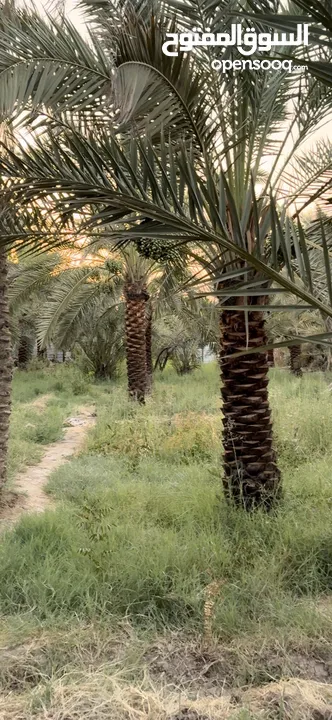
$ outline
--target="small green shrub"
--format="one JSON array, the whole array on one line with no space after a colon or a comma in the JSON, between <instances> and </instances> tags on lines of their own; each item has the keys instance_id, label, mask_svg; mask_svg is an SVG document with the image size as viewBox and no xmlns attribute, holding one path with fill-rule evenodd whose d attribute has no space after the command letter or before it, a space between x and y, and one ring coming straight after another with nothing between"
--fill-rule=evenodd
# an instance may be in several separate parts
<instances>
[{"instance_id":1,"label":"small green shrub","mask_svg":"<svg viewBox=\"0 0 332 720\"><path fill-rule=\"evenodd\" d=\"M61 407L49 406L45 412L41 413L29 413L29 420L22 429L23 438L32 442L46 445L56 441L61 437L62 433L64 413Z\"/></svg>"},{"instance_id":2,"label":"small green shrub","mask_svg":"<svg viewBox=\"0 0 332 720\"><path fill-rule=\"evenodd\" d=\"M56 366L53 372L53 380L51 388L57 392L67 392L75 396L89 393L90 389L90 382L88 377L74 364L67 365L69 364L64 363Z\"/></svg>"}]
</instances>

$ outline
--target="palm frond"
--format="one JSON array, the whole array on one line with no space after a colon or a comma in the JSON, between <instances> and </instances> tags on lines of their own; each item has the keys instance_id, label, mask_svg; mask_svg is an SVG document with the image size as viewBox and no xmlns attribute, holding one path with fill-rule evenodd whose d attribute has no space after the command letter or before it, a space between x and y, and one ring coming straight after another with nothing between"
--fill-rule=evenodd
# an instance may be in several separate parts
<instances>
[{"instance_id":1,"label":"palm frond","mask_svg":"<svg viewBox=\"0 0 332 720\"><path fill-rule=\"evenodd\" d=\"M68 269L61 274L61 281L54 284L51 296L48 301L44 304L43 312L38 324L38 337L42 346L56 338L61 347L72 330L72 326L83 311L83 306L88 302L99 292L99 285L92 282L88 283L88 279L93 277L95 271L88 268L79 268L75 269Z\"/></svg>"},{"instance_id":2,"label":"palm frond","mask_svg":"<svg viewBox=\"0 0 332 720\"><path fill-rule=\"evenodd\" d=\"M30 259L13 266L9 275L9 294L10 306L13 311L17 310L23 304L34 294L45 288L50 288L50 278L54 277L53 272L59 268L61 261L60 257L55 253L49 253L30 258Z\"/></svg>"},{"instance_id":3,"label":"palm frond","mask_svg":"<svg viewBox=\"0 0 332 720\"><path fill-rule=\"evenodd\" d=\"M235 269L242 277L242 285L245 289L254 281L263 289L272 281L330 315L332 310L313 297L311 291L296 287L292 281L278 272L281 260L290 273L291 239L283 235L284 217L279 215L273 196L256 198L252 187L251 210L244 224L223 172L217 179L206 164L206 179L195 168L191 153L183 143L176 150L172 143L164 147L165 155L161 165L154 147L148 139L133 141L130 148L121 146L115 137L109 136L97 140L92 135L89 140L77 133L64 133L61 137L39 138L32 149L21 148L20 154L8 151L0 162L0 169L11 181L11 197L23 205L37 198L49 202L50 208L65 220L69 215L85 213L83 227L92 231L93 227L109 231L109 237L122 245L142 235L141 221L146 220L143 237L176 239L179 245L212 245L224 271ZM307 266L307 249L305 241L300 240L297 251L303 259L303 268ZM249 279L247 270L241 270L241 262L247 264L254 275ZM137 155L137 166L134 170L131 162L133 149ZM242 212L247 213L248 202Z\"/></svg>"},{"instance_id":4,"label":"palm frond","mask_svg":"<svg viewBox=\"0 0 332 720\"><path fill-rule=\"evenodd\" d=\"M99 107L104 96L109 95L112 73L112 64L105 54L97 47L86 41L72 23L65 17L60 23L50 17L42 18L38 13L24 10L17 10L8 17L2 15L0 25L0 118L16 117L30 109L37 110L43 107L50 107L55 110L80 108L84 109Z\"/></svg>"}]
</instances>

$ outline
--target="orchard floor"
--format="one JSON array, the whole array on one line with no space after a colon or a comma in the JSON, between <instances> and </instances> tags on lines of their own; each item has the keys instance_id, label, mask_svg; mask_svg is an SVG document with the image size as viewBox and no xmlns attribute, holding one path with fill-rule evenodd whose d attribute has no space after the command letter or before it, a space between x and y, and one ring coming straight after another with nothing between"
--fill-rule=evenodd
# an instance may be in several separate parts
<instances>
[{"instance_id":1,"label":"orchard floor","mask_svg":"<svg viewBox=\"0 0 332 720\"><path fill-rule=\"evenodd\" d=\"M225 506L221 491L220 398L217 366L212 363L181 379L170 368L156 377L153 395L142 408L127 401L124 377L113 383L94 384L73 366L15 372L9 465L9 490L12 498L18 474L41 462L47 447L62 440L66 419L88 405L96 408L96 425L89 428L79 454L50 474L45 489L53 506L43 512L26 514L0 537L0 720L176 720L332 720L332 410L331 377L311 373L298 380L279 368L271 371L270 393L278 454L284 482L284 500L276 515L258 513L251 517Z\"/></svg>"}]
</instances>

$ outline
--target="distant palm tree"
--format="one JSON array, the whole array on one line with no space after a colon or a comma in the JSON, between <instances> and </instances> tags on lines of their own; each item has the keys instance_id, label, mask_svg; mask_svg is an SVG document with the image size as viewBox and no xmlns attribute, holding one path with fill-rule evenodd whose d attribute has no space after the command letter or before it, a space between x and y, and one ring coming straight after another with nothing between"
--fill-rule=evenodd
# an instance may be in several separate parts
<instances>
[{"instance_id":1,"label":"distant palm tree","mask_svg":"<svg viewBox=\"0 0 332 720\"><path fill-rule=\"evenodd\" d=\"M81 258L79 266L68 264L70 257L67 252L54 252L21 260L12 274L9 290L10 306L13 314L23 310L35 297L39 302L39 312L37 321L37 331L40 348L52 342L58 347L72 348L76 341L93 363L96 375L107 377L115 370L115 364L125 349L129 396L144 403L145 395L151 388L152 380L148 372L148 355L150 359L152 375L152 308L156 309L161 297L167 302L167 292L175 289L176 275L174 269L157 263L141 256L133 246L116 251L105 239L100 241L92 256L90 244L86 249L80 245L79 250ZM95 346L98 340L101 344L100 353ZM108 328L109 332L108 345L105 335Z\"/></svg>"},{"instance_id":2,"label":"distant palm tree","mask_svg":"<svg viewBox=\"0 0 332 720\"><path fill-rule=\"evenodd\" d=\"M203 359L203 350L207 345L213 352L217 352L219 335L218 328L218 308L216 304L205 300L195 300L187 296L182 296L179 303L167 313L161 311L161 317L155 322L154 342L156 353L156 366L164 370L168 361L172 361L177 373L181 375L192 372L200 363Z\"/></svg>"},{"instance_id":3,"label":"distant palm tree","mask_svg":"<svg viewBox=\"0 0 332 720\"><path fill-rule=\"evenodd\" d=\"M0 249L0 492L6 480L6 465L9 425L12 369L11 346L9 320L9 312L7 284L7 260L4 248Z\"/></svg>"},{"instance_id":4,"label":"distant palm tree","mask_svg":"<svg viewBox=\"0 0 332 720\"><path fill-rule=\"evenodd\" d=\"M297 312L292 312L288 308L296 299L291 296L282 296L278 295L274 300L281 310L269 315L267 322L267 333L269 343L276 343L277 345L287 347L289 352L289 365L291 373L296 376L301 377L303 373L302 370L302 345L298 342L293 344L292 340L298 337L302 337L303 341L316 334L324 333L324 326L321 318L318 312L310 312L310 308L304 309Z\"/></svg>"}]
</instances>

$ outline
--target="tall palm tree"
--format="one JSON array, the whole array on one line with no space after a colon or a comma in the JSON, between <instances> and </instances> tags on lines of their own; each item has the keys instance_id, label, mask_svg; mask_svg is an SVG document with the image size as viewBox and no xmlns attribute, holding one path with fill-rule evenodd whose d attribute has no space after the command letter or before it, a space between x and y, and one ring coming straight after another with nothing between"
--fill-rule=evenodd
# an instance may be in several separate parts
<instances>
[{"instance_id":1,"label":"tall palm tree","mask_svg":"<svg viewBox=\"0 0 332 720\"><path fill-rule=\"evenodd\" d=\"M280 253L292 276L291 251L295 246L305 280L307 253L305 243L300 244L290 220L286 222L284 236L276 206L270 197L257 199L253 187L249 195L250 215L244 233L240 231L243 218L238 214L224 174L218 185L208 164L204 167L209 187L182 145L175 158L180 178L190 177L190 182L171 181L160 169L158 156L152 145L148 145L150 160L146 161L147 149L142 140L123 149L115 139L89 140L75 132L66 131L58 141L51 137L52 146L57 141L56 168L50 163L51 151L46 136L38 140L31 159L26 149L22 158L14 155L3 160L4 171L12 178L14 198L22 203L34 193L56 203L58 213L62 202L64 215L68 212L68 198L73 211L91 208L89 223L97 227L106 220L108 237L112 236L111 222L115 217L117 225L112 234L121 242L133 240L141 231L141 217L152 219L145 224L145 235L159 238L177 235L173 242L189 244L193 260L204 268L203 282L214 283L216 293L223 301L221 314L223 347L221 362L224 408L225 486L237 502L251 507L263 502L269 507L278 491L279 475L275 462L267 397L267 369L266 355L256 350L266 343L263 309L272 307L267 302L271 280L275 281L280 289L287 289L330 315L332 310L279 272ZM174 144L165 148L168 164L175 166ZM262 240L261 255L249 250L250 242L255 243L255 237ZM135 171L128 164L128 155L132 156L135 148L138 155ZM119 173L126 181L126 189L119 194L118 185ZM238 352L247 348L256 351L238 359ZM187 207L179 202L183 192L188 198ZM82 174L89 169L89 182L82 182ZM91 180L91 160L96 169L93 184ZM158 194L161 184L163 188L162 202ZM125 228L119 227L121 213ZM58 192L55 200L53 193L55 186ZM194 221L189 215L195 213Z\"/></svg>"},{"instance_id":2,"label":"tall palm tree","mask_svg":"<svg viewBox=\"0 0 332 720\"><path fill-rule=\"evenodd\" d=\"M114 361L121 356L121 351L125 349L129 396L143 403L152 382L148 376L148 353L152 364L151 336L152 328L152 308L156 305L157 295L167 301L167 294L174 291L177 276L172 267L141 256L134 247L121 248L117 252L107 238L98 237L91 252L91 245L87 238L85 249L80 242L74 265L69 262L73 256L69 251L51 252L42 256L23 258L12 274L9 290L11 311L16 314L34 298L38 298L40 308L37 322L38 338L41 348L51 342L58 347L71 349L76 342L94 363L96 375L107 377L114 368ZM103 347L104 357L95 347L98 338ZM108 327L110 333L107 346L105 335ZM85 325L90 326L90 333L84 330ZM137 308L137 296L141 307ZM90 350L86 347L90 340Z\"/></svg>"},{"instance_id":3,"label":"tall palm tree","mask_svg":"<svg viewBox=\"0 0 332 720\"><path fill-rule=\"evenodd\" d=\"M314 298L308 279L308 251L300 228L296 229L286 213L298 195L303 196L315 178L317 195L332 182L330 175L331 160L317 150L315 169L303 180L295 154L323 116L331 110L331 93L310 79L247 70L222 76L211 72L211 53L165 58L159 48L168 20L156 14L136 15L131 11L123 19L123 28L112 34L116 68L102 38L88 48L63 24L61 29L20 17L20 28L8 25L1 40L0 63L2 82L18 73L22 91L11 99L18 111L22 106L36 108L42 100L52 110L46 121L51 129L50 137L35 138L35 148L4 160L3 169L12 179L15 198L26 202L36 195L63 207L63 219L73 212L90 214L89 225L103 224L114 237L125 242L142 237L141 223L145 220L144 237L161 242L171 239L180 246L187 243L197 263L201 261L221 303L222 352L221 356L224 408L225 486L236 502L250 508L262 503L270 507L278 493L280 475L275 461L267 390L268 380L265 354L258 351L266 342L264 311L268 309L271 281L331 315L331 310ZM219 2L200 5L203 14L199 24L220 32ZM188 27L197 12L197 3L188 3L178 11L179 29ZM98 105L94 131L87 137L79 107L85 100L91 119ZM297 258L307 291L293 284L293 257ZM104 124L105 101L111 102L113 130ZM37 57L31 41L39 30L44 41ZM74 120L58 116L66 103ZM247 357L239 360L237 355L246 349ZM288 153L288 141L293 138L293 150ZM110 101L109 84L116 90ZM126 131L137 133L130 142ZM289 278L278 273L283 265ZM87 100L86 89L90 83L91 91ZM77 57L83 67L78 73Z\"/></svg>"},{"instance_id":4,"label":"tall palm tree","mask_svg":"<svg viewBox=\"0 0 332 720\"><path fill-rule=\"evenodd\" d=\"M9 320L9 311L7 285L7 261L5 248L1 248L0 253L0 492L6 480L6 465L9 425L12 369L11 346Z\"/></svg>"},{"instance_id":5,"label":"tall palm tree","mask_svg":"<svg viewBox=\"0 0 332 720\"><path fill-rule=\"evenodd\" d=\"M149 294L147 288L147 281L146 268L141 257L137 256L132 258L132 263L128 263L126 268L124 280L124 294L126 311L125 318L126 344L126 355L128 386L129 396L144 404L145 396L148 389L147 354L147 341L146 337L147 327L147 306L149 299Z\"/></svg>"}]
</instances>

